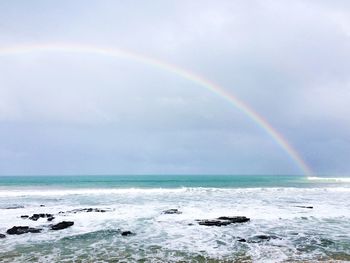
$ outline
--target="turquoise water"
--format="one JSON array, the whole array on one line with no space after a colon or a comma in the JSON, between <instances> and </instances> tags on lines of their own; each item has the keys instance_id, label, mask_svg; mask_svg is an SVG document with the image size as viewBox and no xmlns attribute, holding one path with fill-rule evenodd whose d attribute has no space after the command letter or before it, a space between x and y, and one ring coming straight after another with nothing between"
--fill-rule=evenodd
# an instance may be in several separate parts
<instances>
[{"instance_id":1,"label":"turquoise water","mask_svg":"<svg viewBox=\"0 0 350 263\"><path fill-rule=\"evenodd\" d=\"M310 180L304 176L287 175L283 176L271 175L194 175L140 175L126 176L124 175L112 176L92 175L90 176L0 176L0 187L53 187L76 188L166 188L189 187L204 187L227 188L234 188L241 187L245 188L254 187L311 187L324 186L325 183L332 184L336 182L332 181Z\"/></svg>"},{"instance_id":2,"label":"turquoise water","mask_svg":"<svg viewBox=\"0 0 350 263\"><path fill-rule=\"evenodd\" d=\"M253 175L249 176L209 175L170 175L96 176L0 176L0 234L6 234L7 229L16 226L27 226L42 229L41 233L31 233L20 235L6 235L5 239L0 239L0 262L199 262L312 262L340 260L342 262L350 261L350 178L344 177L337 178L323 177ZM250 218L250 222L217 227L199 226L197 219L214 219L221 216L245 216ZM20 216L46 212L56 217L49 223L45 217L35 221ZM51 231L49 226L63 221L73 221L75 225L60 231ZM177 209L182 213L166 215L163 211L168 209ZM125 237L121 235L121 231L132 231L134 235ZM96 208L105 212L86 212L86 208ZM264 240L256 239L263 234L273 238ZM242 243L241 239L248 241Z\"/></svg>"}]
</instances>

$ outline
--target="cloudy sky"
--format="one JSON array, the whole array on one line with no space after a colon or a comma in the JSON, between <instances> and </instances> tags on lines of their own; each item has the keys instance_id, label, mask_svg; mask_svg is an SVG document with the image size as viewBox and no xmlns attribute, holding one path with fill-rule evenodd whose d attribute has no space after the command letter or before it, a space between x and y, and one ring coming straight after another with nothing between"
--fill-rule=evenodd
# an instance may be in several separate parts
<instances>
[{"instance_id":1,"label":"cloudy sky","mask_svg":"<svg viewBox=\"0 0 350 263\"><path fill-rule=\"evenodd\" d=\"M127 49L177 66L215 82L228 92L236 95L261 115L284 136L316 174L347 175L350 170L350 0L322 0L162 1L29 1L5 0L0 2L0 49L21 46L67 43L100 47ZM245 114L225 100L195 83L166 70L130 59L69 52L37 52L0 56L0 174L258 174L303 174L299 167L275 140Z\"/></svg>"}]
</instances>

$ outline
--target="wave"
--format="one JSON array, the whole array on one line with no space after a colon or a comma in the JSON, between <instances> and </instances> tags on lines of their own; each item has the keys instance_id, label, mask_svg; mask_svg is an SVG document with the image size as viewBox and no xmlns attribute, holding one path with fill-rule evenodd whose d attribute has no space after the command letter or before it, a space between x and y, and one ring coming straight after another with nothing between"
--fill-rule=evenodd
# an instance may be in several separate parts
<instances>
[{"instance_id":1,"label":"wave","mask_svg":"<svg viewBox=\"0 0 350 263\"><path fill-rule=\"evenodd\" d=\"M350 177L307 177L308 180L320 181L335 182L341 182L341 183L343 182L350 183Z\"/></svg>"},{"instance_id":2,"label":"wave","mask_svg":"<svg viewBox=\"0 0 350 263\"><path fill-rule=\"evenodd\" d=\"M89 195L129 195L127 194L136 195L162 195L173 194L177 195L186 194L192 195L220 193L234 193L238 194L255 193L261 192L266 193L270 192L274 194L284 192L298 193L307 191L308 192L316 192L327 189L328 191L345 192L350 192L350 187L344 187L301 188L293 187L271 187L263 188L265 187L242 188L224 188L190 187L181 187L179 188L95 188L73 188L69 189L65 188L48 189L36 188L17 188L4 190L0 188L0 198L7 197L27 197L31 196L42 197L50 197L71 196L78 195L76 196ZM319 180L315 177L310 177L309 180ZM327 178L321 178L321 180L325 180ZM328 178L333 180L336 178ZM350 178L346 179L350 180Z\"/></svg>"}]
</instances>

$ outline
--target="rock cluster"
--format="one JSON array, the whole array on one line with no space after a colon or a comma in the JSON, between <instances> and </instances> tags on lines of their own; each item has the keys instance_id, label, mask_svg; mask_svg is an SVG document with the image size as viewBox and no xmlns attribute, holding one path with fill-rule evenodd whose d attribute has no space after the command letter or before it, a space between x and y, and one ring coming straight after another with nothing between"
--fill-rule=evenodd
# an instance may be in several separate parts
<instances>
[{"instance_id":1,"label":"rock cluster","mask_svg":"<svg viewBox=\"0 0 350 263\"><path fill-rule=\"evenodd\" d=\"M63 221L59 223L51 226L51 230L61 230L69 227L74 225L74 222L70 221Z\"/></svg>"},{"instance_id":2,"label":"rock cluster","mask_svg":"<svg viewBox=\"0 0 350 263\"><path fill-rule=\"evenodd\" d=\"M163 211L163 214L182 214L182 212L177 209L170 209Z\"/></svg>"},{"instance_id":3,"label":"rock cluster","mask_svg":"<svg viewBox=\"0 0 350 263\"><path fill-rule=\"evenodd\" d=\"M230 224L239 223L244 223L250 221L250 218L248 218L244 216L237 216L231 217L223 216L216 219L211 219L197 220L199 225L210 226L225 226Z\"/></svg>"},{"instance_id":4,"label":"rock cluster","mask_svg":"<svg viewBox=\"0 0 350 263\"><path fill-rule=\"evenodd\" d=\"M59 211L59 214L72 213L77 214L75 213L86 212L98 212L103 213L108 211L104 209L94 208L82 208L80 209L76 209L65 212L61 211L60 213Z\"/></svg>"},{"instance_id":5,"label":"rock cluster","mask_svg":"<svg viewBox=\"0 0 350 263\"><path fill-rule=\"evenodd\" d=\"M19 235L27 233L40 233L42 229L37 228L33 228L26 226L15 226L7 230L7 234L12 235Z\"/></svg>"},{"instance_id":6,"label":"rock cluster","mask_svg":"<svg viewBox=\"0 0 350 263\"><path fill-rule=\"evenodd\" d=\"M124 236L134 235L134 233L130 231L123 231L122 230L121 235Z\"/></svg>"}]
</instances>

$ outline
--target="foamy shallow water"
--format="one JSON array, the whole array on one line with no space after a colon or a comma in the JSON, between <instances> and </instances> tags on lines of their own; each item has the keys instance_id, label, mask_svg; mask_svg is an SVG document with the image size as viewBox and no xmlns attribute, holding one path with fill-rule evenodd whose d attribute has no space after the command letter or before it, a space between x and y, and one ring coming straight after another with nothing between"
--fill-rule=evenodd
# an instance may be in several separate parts
<instances>
[{"instance_id":1,"label":"foamy shallow water","mask_svg":"<svg viewBox=\"0 0 350 263\"><path fill-rule=\"evenodd\" d=\"M350 188L338 186L319 188L223 188L125 189L37 189L19 188L1 189L0 194L0 233L5 233L7 229L15 225L26 225L34 227L43 227L43 232L38 234L26 234L18 236L8 236L4 239L0 239L0 262L9 262L169 262L274 262L334 260L345 261L350 259ZM53 224L64 220L76 222L73 227L59 231L51 231L44 227L51 224L44 219L35 221L20 218L21 215L30 215L34 213L51 213L56 215ZM195 220L238 215L250 217L251 222L220 227L200 226ZM106 213L90 212L60 214L58 212L90 207L109 209ZM162 211L173 208L179 209L183 214L165 215ZM267 241L259 241L254 236L263 234L277 237ZM135 236L121 236L119 230L131 230ZM313 210L296 206L314 206ZM247 239L247 243L237 242L240 238ZM16 209L5 209L10 207L20 207Z\"/></svg>"}]
</instances>

